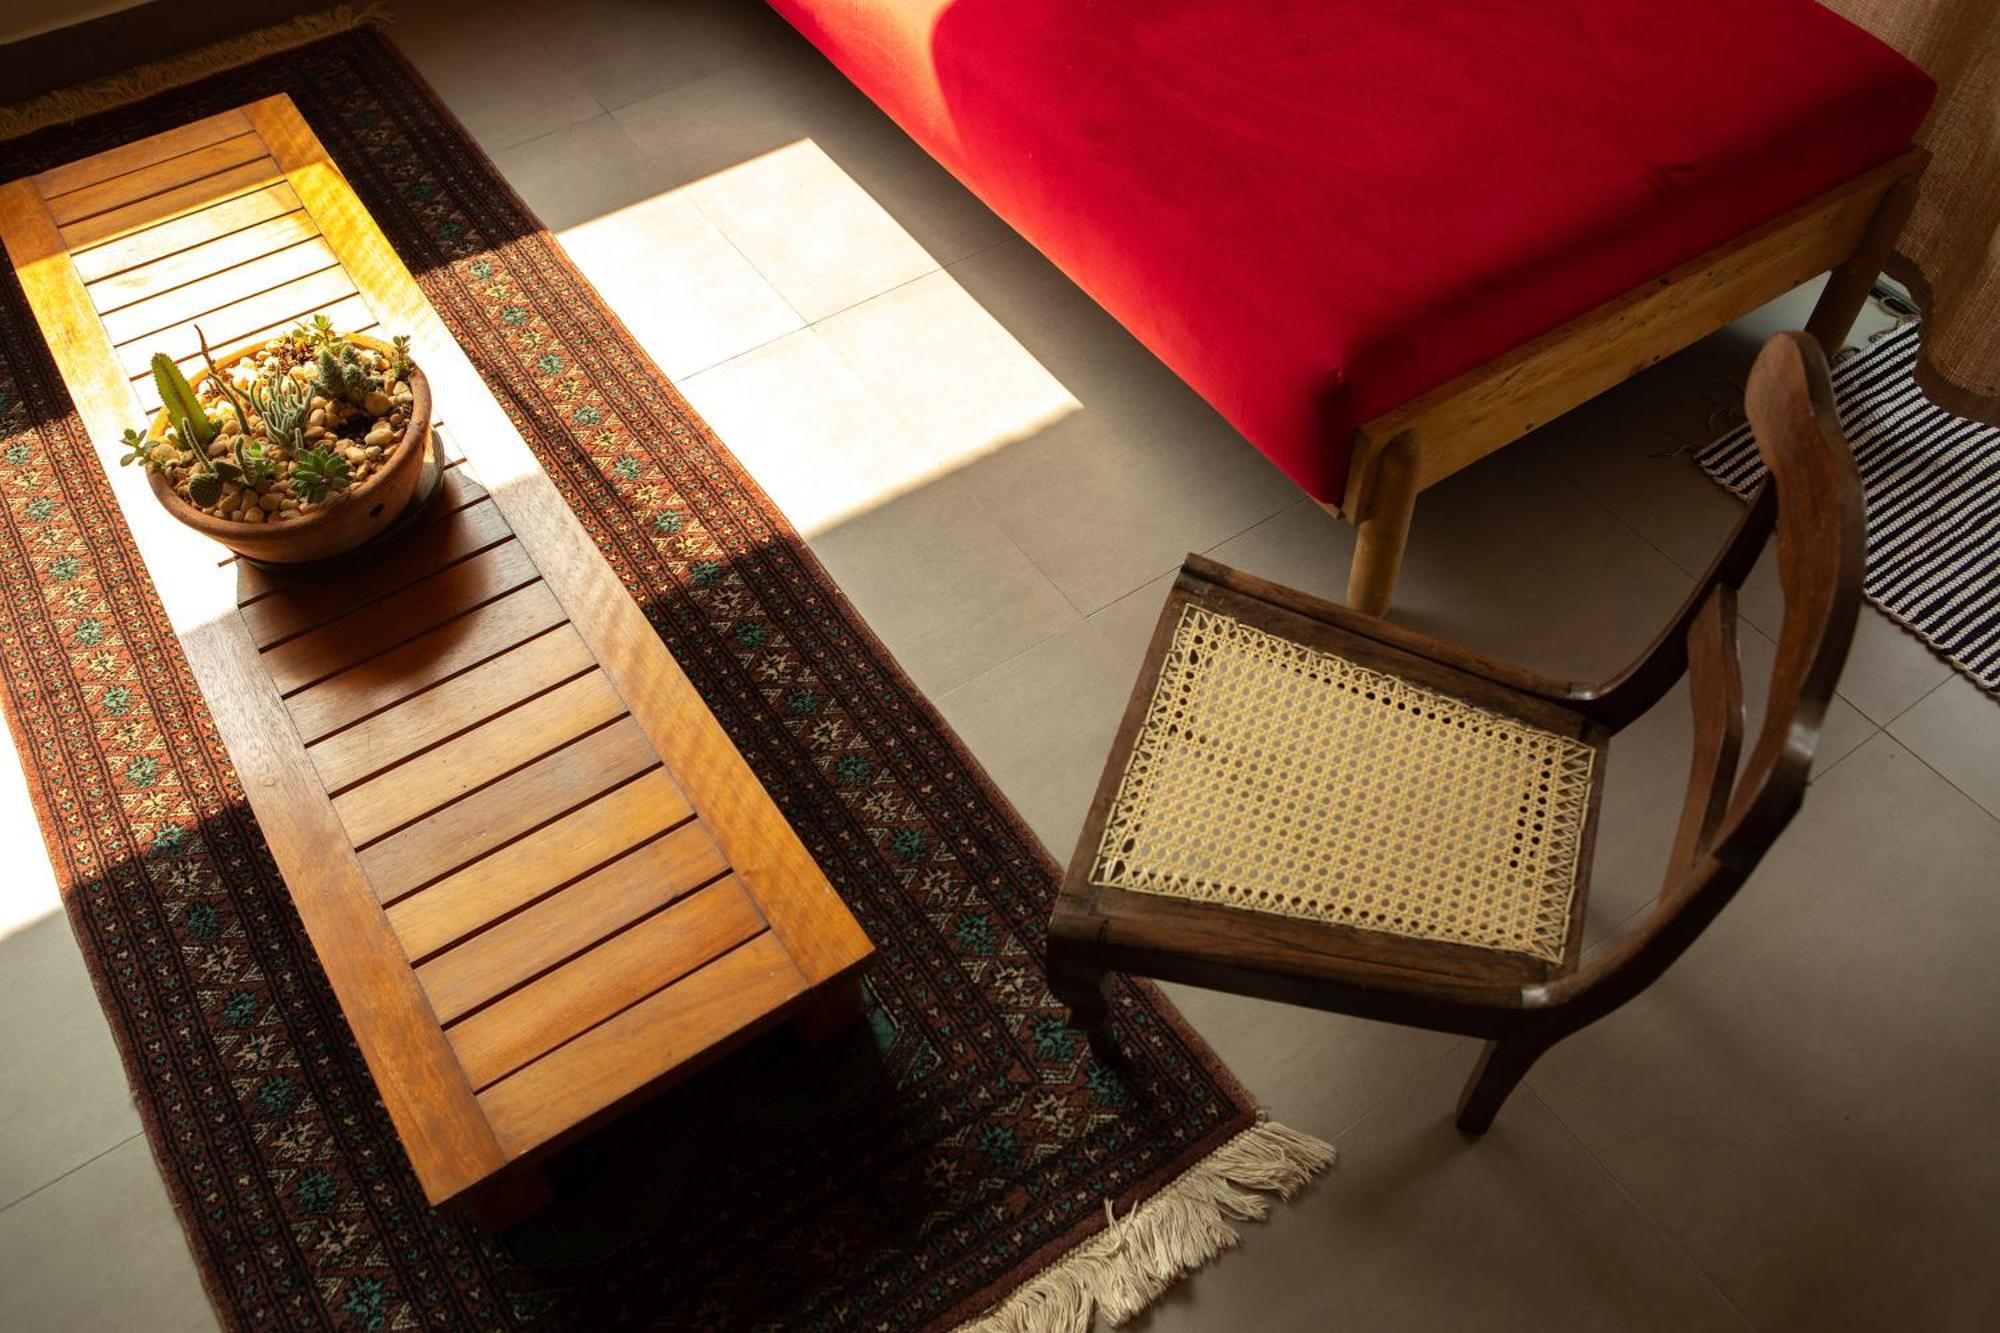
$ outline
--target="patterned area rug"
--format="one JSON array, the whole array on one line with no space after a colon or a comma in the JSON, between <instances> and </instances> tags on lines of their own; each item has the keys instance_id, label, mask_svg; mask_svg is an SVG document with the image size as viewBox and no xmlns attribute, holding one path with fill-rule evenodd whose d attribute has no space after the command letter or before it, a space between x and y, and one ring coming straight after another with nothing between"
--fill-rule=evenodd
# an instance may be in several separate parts
<instances>
[{"instance_id":1,"label":"patterned area rug","mask_svg":"<svg viewBox=\"0 0 2000 1333\"><path fill-rule=\"evenodd\" d=\"M1884 335L1858 353L1843 358L1831 371L1839 419L1852 447L1864 489L1867 523L1865 593L1874 603L1993 695L2000 699L2000 428L1958 418L1926 399L1914 376L1920 333L1913 322ZM1741 424L1700 452L1698 463L1720 484L1746 499L1767 475L1749 427Z\"/></svg>"},{"instance_id":2,"label":"patterned area rug","mask_svg":"<svg viewBox=\"0 0 2000 1333\"><path fill-rule=\"evenodd\" d=\"M1331 1158L1324 1146L1269 1124L1155 990L1119 983L1113 997L1123 1065L1097 1063L1045 988L1041 950L1056 868L846 603L796 535L612 316L430 92L383 39L363 29L0 148L3 180L283 90L297 101L588 529L878 945L865 1026L810 1052L778 1037L747 1049L551 1162L558 1203L497 1241L426 1207L293 911L15 281L0 277L0 638L6 701L75 929L126 1059L149 1134L220 1316L240 1328L911 1328L949 1326L996 1306L1007 1328L1082 1328L1094 1304L1122 1316L1235 1237L1225 1218L1262 1215L1260 1187L1288 1194Z\"/></svg>"}]
</instances>

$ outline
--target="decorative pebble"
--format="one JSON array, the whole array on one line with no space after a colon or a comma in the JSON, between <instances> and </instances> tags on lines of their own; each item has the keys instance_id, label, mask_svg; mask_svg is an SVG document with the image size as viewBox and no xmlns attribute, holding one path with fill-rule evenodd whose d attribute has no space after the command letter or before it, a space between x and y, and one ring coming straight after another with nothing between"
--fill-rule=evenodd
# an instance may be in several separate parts
<instances>
[{"instance_id":1,"label":"decorative pebble","mask_svg":"<svg viewBox=\"0 0 2000 1333\"><path fill-rule=\"evenodd\" d=\"M259 506L267 513L275 511L282 507L284 497L276 492L267 492L259 498Z\"/></svg>"},{"instance_id":2,"label":"decorative pebble","mask_svg":"<svg viewBox=\"0 0 2000 1333\"><path fill-rule=\"evenodd\" d=\"M242 516L243 521L255 524L265 522L267 517L265 511L259 508L252 507L244 511Z\"/></svg>"},{"instance_id":3,"label":"decorative pebble","mask_svg":"<svg viewBox=\"0 0 2000 1333\"><path fill-rule=\"evenodd\" d=\"M364 412L373 417L382 417L389 413L393 405L390 396L378 390L372 390L365 397L361 406Z\"/></svg>"}]
</instances>

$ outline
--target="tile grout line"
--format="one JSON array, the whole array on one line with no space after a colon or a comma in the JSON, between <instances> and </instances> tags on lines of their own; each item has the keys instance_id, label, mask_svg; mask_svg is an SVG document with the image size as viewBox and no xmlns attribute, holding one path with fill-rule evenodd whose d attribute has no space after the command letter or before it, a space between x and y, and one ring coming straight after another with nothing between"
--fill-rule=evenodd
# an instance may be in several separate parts
<instances>
[{"instance_id":1,"label":"tile grout line","mask_svg":"<svg viewBox=\"0 0 2000 1333\"><path fill-rule=\"evenodd\" d=\"M144 1128L63 1171L59 1174L5 1204L0 1204L1 1214L53 1187L73 1175L137 1139L143 1139L145 1135Z\"/></svg>"},{"instance_id":2,"label":"tile grout line","mask_svg":"<svg viewBox=\"0 0 2000 1333\"><path fill-rule=\"evenodd\" d=\"M1643 1204L1533 1084L1532 1074L1523 1080L1522 1088L1546 1111L1566 1135L1604 1176L1627 1202L1701 1279L1747 1329L1757 1331L1757 1326L1714 1277Z\"/></svg>"}]
</instances>

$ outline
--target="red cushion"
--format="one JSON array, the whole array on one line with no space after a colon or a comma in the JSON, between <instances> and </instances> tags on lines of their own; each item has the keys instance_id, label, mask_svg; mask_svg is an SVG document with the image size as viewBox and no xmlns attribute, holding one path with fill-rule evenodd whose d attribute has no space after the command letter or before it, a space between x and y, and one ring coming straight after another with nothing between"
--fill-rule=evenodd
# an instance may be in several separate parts
<instances>
[{"instance_id":1,"label":"red cushion","mask_svg":"<svg viewBox=\"0 0 2000 1333\"><path fill-rule=\"evenodd\" d=\"M1932 99L1929 79L1883 44L1810 0L773 0L774 5L923 146L1118 319L1317 499L1338 499L1355 427L1889 158L1906 146Z\"/></svg>"}]
</instances>

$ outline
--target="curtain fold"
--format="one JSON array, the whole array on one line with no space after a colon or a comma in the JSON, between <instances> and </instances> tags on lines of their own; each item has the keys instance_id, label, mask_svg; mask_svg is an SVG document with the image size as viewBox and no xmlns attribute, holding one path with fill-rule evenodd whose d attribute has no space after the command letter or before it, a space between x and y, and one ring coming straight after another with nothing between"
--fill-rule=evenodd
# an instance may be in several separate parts
<instances>
[{"instance_id":1,"label":"curtain fold","mask_svg":"<svg viewBox=\"0 0 2000 1333\"><path fill-rule=\"evenodd\" d=\"M1882 39L1928 72L1940 85L1936 107L1916 140L1933 154L1913 215L1903 234L1891 275L1911 288L1924 315L1921 353L1915 375L1928 397L1955 415L2000 425L2000 0L1821 0Z\"/></svg>"}]
</instances>

